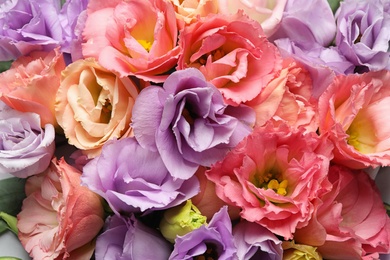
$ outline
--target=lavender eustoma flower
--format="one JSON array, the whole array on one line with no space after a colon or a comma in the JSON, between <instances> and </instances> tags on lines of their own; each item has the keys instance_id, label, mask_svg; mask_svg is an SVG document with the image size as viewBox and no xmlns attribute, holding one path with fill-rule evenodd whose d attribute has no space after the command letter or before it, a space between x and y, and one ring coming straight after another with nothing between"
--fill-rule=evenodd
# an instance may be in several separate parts
<instances>
[{"instance_id":1,"label":"lavender eustoma flower","mask_svg":"<svg viewBox=\"0 0 390 260\"><path fill-rule=\"evenodd\" d=\"M193 259L197 257L200 259L217 259L221 260L232 259L236 259L236 252L237 250L234 244L232 233L232 225L227 210L227 206L224 206L213 216L208 225L204 225L199 228L192 231L183 236L179 236L176 238L173 251L168 260L174 260Z\"/></svg>"},{"instance_id":2,"label":"lavender eustoma flower","mask_svg":"<svg viewBox=\"0 0 390 260\"><path fill-rule=\"evenodd\" d=\"M61 1L57 0L13 0L11 1L2 1L0 4L0 61L4 61L13 60L23 55L26 55L32 51L37 50L48 51L58 46L62 46L66 49L62 50L66 52L72 38L69 27L74 27L78 16L82 10L86 5L87 0L80 1L78 0L68 0L61 11Z\"/></svg>"},{"instance_id":3,"label":"lavender eustoma flower","mask_svg":"<svg viewBox=\"0 0 390 260\"><path fill-rule=\"evenodd\" d=\"M375 71L390 68L389 60L390 58L389 48L390 34L390 0L345 0L340 3L340 6L336 13L337 23L336 45L344 56L356 66L358 72L363 72L368 70Z\"/></svg>"},{"instance_id":4,"label":"lavender eustoma flower","mask_svg":"<svg viewBox=\"0 0 390 260\"><path fill-rule=\"evenodd\" d=\"M114 215L107 218L103 233L99 235L96 242L95 257L96 260L111 259L119 260L138 259L144 259L167 260L171 252L171 245L155 230L143 224L132 215L129 217L121 217Z\"/></svg>"},{"instance_id":5,"label":"lavender eustoma flower","mask_svg":"<svg viewBox=\"0 0 390 260\"><path fill-rule=\"evenodd\" d=\"M86 10L89 0L67 0L64 4L59 14L59 19L62 27L64 31L64 35L65 39L61 46L61 50L66 53L70 53L73 61L83 58L81 47L82 38L81 34L84 27L87 14Z\"/></svg>"},{"instance_id":6,"label":"lavender eustoma flower","mask_svg":"<svg viewBox=\"0 0 390 260\"><path fill-rule=\"evenodd\" d=\"M187 180L175 179L171 176L162 161L158 153L142 148L133 137L119 140L112 140L108 142L103 146L101 154L97 157L90 161L84 166L81 178L82 185L84 185L101 196L106 200L113 211L117 214L133 212L142 212L155 210L159 210L175 206L196 195L199 191L199 183L195 175Z\"/></svg>"},{"instance_id":7,"label":"lavender eustoma flower","mask_svg":"<svg viewBox=\"0 0 390 260\"><path fill-rule=\"evenodd\" d=\"M336 31L336 25L332 11L327 1L328 0L288 0L285 8L282 19L277 30L270 38L271 41L283 38L289 38L291 41L310 46L315 43L325 47L329 45L334 39Z\"/></svg>"},{"instance_id":8,"label":"lavender eustoma flower","mask_svg":"<svg viewBox=\"0 0 390 260\"><path fill-rule=\"evenodd\" d=\"M243 220L235 225L233 229L233 235L235 244L237 248L237 255L238 259L254 259L273 260L277 260L282 259L283 254L282 243L274 234L267 229L255 223L250 222Z\"/></svg>"},{"instance_id":9,"label":"lavender eustoma flower","mask_svg":"<svg viewBox=\"0 0 390 260\"><path fill-rule=\"evenodd\" d=\"M132 125L135 137L139 141L140 145L159 152L166 167L175 178L187 179L195 173L199 165L208 166L223 158L227 151L235 145L251 132L251 126L255 120L254 110L246 106L230 107L225 105L221 94L218 89L206 80L201 72L194 68L173 72L165 81L162 88L158 86L150 86L142 90L135 102L133 109Z\"/></svg>"},{"instance_id":10,"label":"lavender eustoma flower","mask_svg":"<svg viewBox=\"0 0 390 260\"><path fill-rule=\"evenodd\" d=\"M55 133L54 126L50 124L45 125L45 131L41 127L41 123L39 115L34 113L17 111L10 108L0 101L0 174L8 173L20 178L23 178L43 172L49 165L53 156L55 147Z\"/></svg>"}]
</instances>

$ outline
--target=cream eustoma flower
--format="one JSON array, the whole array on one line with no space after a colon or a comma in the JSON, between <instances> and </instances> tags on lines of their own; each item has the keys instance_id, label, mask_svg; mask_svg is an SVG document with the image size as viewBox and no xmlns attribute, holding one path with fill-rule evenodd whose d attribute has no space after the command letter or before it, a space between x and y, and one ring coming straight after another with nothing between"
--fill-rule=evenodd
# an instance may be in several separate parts
<instances>
[{"instance_id":1,"label":"cream eustoma flower","mask_svg":"<svg viewBox=\"0 0 390 260\"><path fill-rule=\"evenodd\" d=\"M219 13L236 13L240 9L244 10L247 15L254 20L258 21L261 25L264 31L267 36L271 36L275 31L278 24L280 23L287 0L218 0L219 4Z\"/></svg>"},{"instance_id":2,"label":"cream eustoma flower","mask_svg":"<svg viewBox=\"0 0 390 260\"><path fill-rule=\"evenodd\" d=\"M92 58L83 60L79 60L71 64L63 71L62 76L61 85L56 96L56 116L58 123L63 129L69 143L84 151L90 158L95 157L99 154L104 143L111 138L120 138L132 135L130 124L133 104L138 94L137 88L128 77L120 78L115 74L103 68Z\"/></svg>"}]
</instances>

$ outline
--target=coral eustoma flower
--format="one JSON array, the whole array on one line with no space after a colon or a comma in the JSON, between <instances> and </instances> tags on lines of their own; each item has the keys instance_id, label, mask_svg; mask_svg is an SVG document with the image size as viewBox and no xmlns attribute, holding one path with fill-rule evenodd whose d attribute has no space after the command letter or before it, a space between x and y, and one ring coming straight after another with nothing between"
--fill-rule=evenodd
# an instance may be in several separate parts
<instances>
[{"instance_id":1,"label":"coral eustoma flower","mask_svg":"<svg viewBox=\"0 0 390 260\"><path fill-rule=\"evenodd\" d=\"M267 83L274 77L275 73L281 69L281 59L278 51L276 47L268 41L259 23L249 18L240 10L238 13L230 15L210 15L184 28L181 32L179 38L179 44L182 49L177 68L182 69L190 67L198 68L209 82L216 86L222 93L227 104L236 105L251 100L256 97Z\"/></svg>"},{"instance_id":2,"label":"coral eustoma flower","mask_svg":"<svg viewBox=\"0 0 390 260\"><path fill-rule=\"evenodd\" d=\"M285 123L296 128L303 127L309 131L315 132L318 127L317 104L317 99L313 97L313 85L311 77L308 71L304 68L302 64L292 58L286 58L283 62L283 68L277 76L268 84L264 88L256 98L245 104L255 109L256 115L256 126L262 126L271 120L274 124L281 124Z\"/></svg>"},{"instance_id":3,"label":"coral eustoma flower","mask_svg":"<svg viewBox=\"0 0 390 260\"><path fill-rule=\"evenodd\" d=\"M112 0L98 0L91 3L88 7L88 16L83 33L84 43L82 47L84 57L93 57L97 59L102 66L123 76L134 75L147 81L160 82L164 81L167 76L166 74L176 65L180 49L177 45L178 32L175 12L171 3L163 0L132 0L128 1Z\"/></svg>"},{"instance_id":4,"label":"coral eustoma flower","mask_svg":"<svg viewBox=\"0 0 390 260\"><path fill-rule=\"evenodd\" d=\"M81 172L71 166L63 158L59 160L53 159L49 167L43 174L30 177L26 183L26 193L27 197L23 202L23 206L21 212L17 215L18 220L17 225L19 231L18 236L26 251L35 259L73 259L77 260L90 259L94 251L95 246L94 239L98 234L104 223L104 211L101 202L101 198L87 188L80 186L80 178Z\"/></svg>"},{"instance_id":5,"label":"coral eustoma flower","mask_svg":"<svg viewBox=\"0 0 390 260\"><path fill-rule=\"evenodd\" d=\"M228 204L241 207L240 216L250 222L254 222L265 227L275 234L282 236L286 239L291 239L297 227L305 226L310 219L314 209L313 201L321 194L329 190L330 184L326 177L328 172L329 161L331 157L331 143L325 138L321 138L311 132L304 134L304 129L293 130L285 125L275 128L271 124L263 128L257 128L235 148L229 152L223 160L216 163L206 173L207 177L216 184L216 194Z\"/></svg>"},{"instance_id":6,"label":"coral eustoma flower","mask_svg":"<svg viewBox=\"0 0 390 260\"><path fill-rule=\"evenodd\" d=\"M47 124L57 125L54 108L55 102L55 97L60 84L61 72L66 67L63 55L58 48L48 52L35 51L26 56L22 56L13 62L10 69L0 74L0 99L9 106L14 109L23 112L31 112L39 114L41 119L41 126L43 127Z\"/></svg>"},{"instance_id":7,"label":"coral eustoma flower","mask_svg":"<svg viewBox=\"0 0 390 260\"><path fill-rule=\"evenodd\" d=\"M338 76L319 99L320 133L328 135L333 142L335 147L334 154L334 160L339 163L355 169L369 167L386 166L390 165L390 84L390 71L380 71L344 76Z\"/></svg>"}]
</instances>

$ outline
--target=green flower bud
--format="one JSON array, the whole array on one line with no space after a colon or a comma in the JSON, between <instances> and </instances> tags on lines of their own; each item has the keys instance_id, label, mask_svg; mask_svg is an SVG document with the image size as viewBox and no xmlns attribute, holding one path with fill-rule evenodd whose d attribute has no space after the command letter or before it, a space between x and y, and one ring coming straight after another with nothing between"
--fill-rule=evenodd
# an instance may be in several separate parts
<instances>
[{"instance_id":1,"label":"green flower bud","mask_svg":"<svg viewBox=\"0 0 390 260\"><path fill-rule=\"evenodd\" d=\"M162 219L160 223L160 229L162 234L166 239L172 243L174 243L176 236L181 236L186 234L198 228L206 223L207 217L203 216L199 210L192 204L191 200L187 200L186 204L182 204L173 208L166 210Z\"/></svg>"}]
</instances>

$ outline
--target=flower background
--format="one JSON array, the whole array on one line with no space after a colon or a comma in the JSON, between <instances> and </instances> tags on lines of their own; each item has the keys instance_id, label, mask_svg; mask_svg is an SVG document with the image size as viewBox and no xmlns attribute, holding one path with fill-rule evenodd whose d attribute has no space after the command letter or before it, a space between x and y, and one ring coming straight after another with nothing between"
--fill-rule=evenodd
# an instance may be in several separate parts
<instances>
[{"instance_id":1,"label":"flower background","mask_svg":"<svg viewBox=\"0 0 390 260\"><path fill-rule=\"evenodd\" d=\"M9 239L11 229L25 249L33 259L106 259L118 255L126 259L149 259L147 248L151 243L161 259L180 259L195 257L219 259L294 259L301 255L311 259L371 259L386 258L390 252L390 231L389 204L390 130L389 126L390 92L390 0L313 0L309 2L301 0L230 1L226 0L118 0L100 1L15 0L0 3L0 60L4 68L0 74L0 120L1 138L0 161L0 239ZM0 257L4 247L0 242Z\"/></svg>"}]
</instances>

